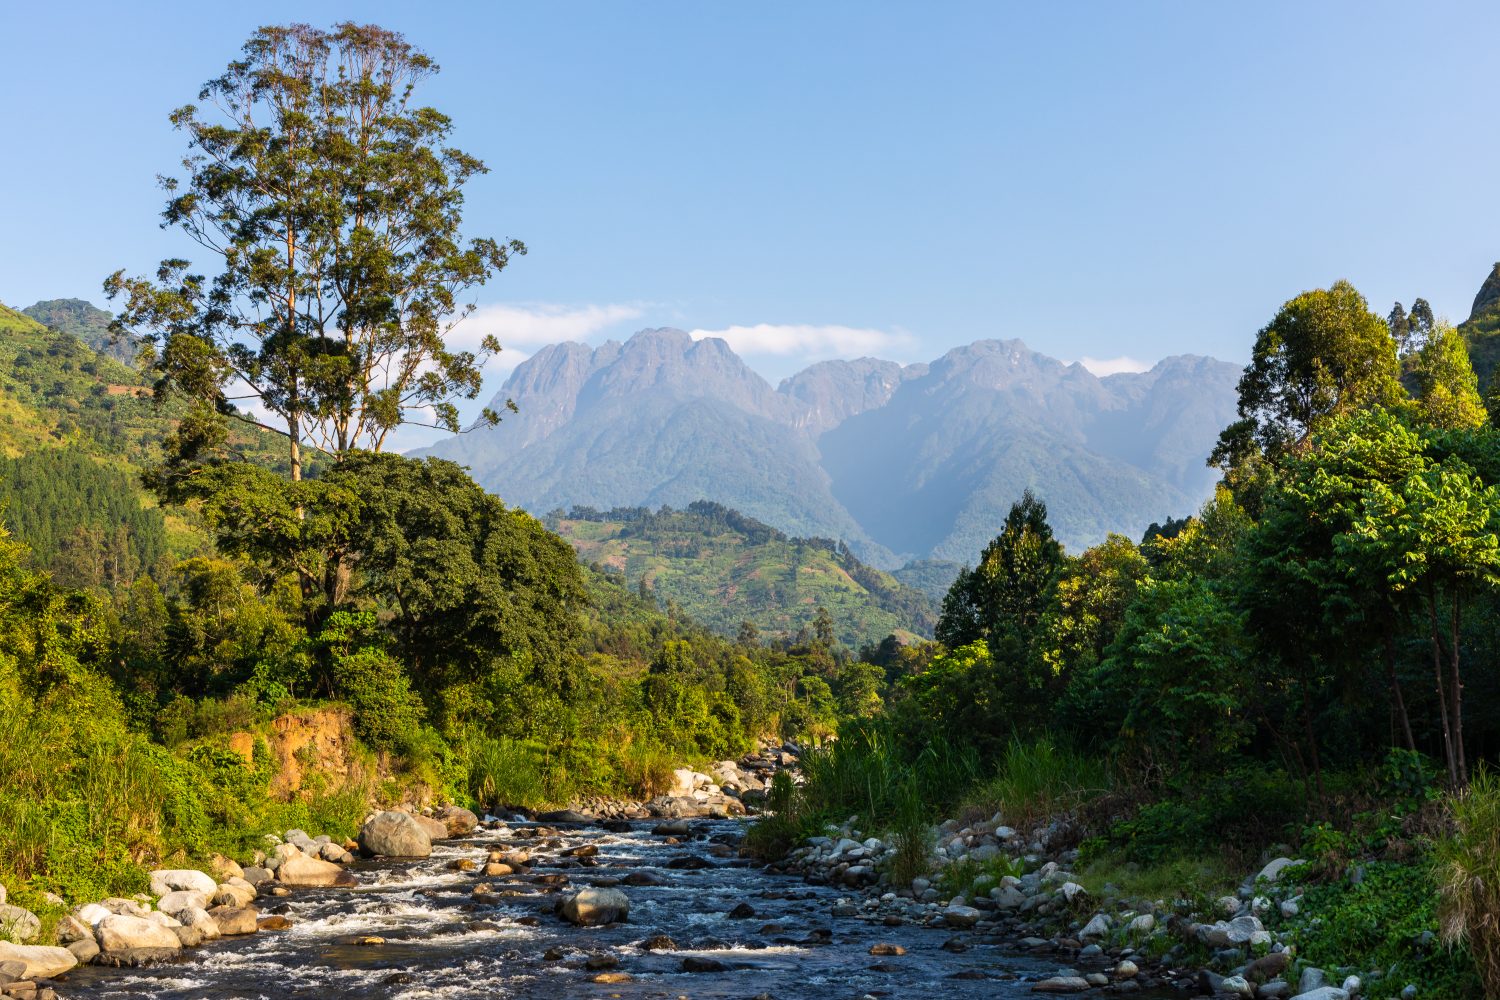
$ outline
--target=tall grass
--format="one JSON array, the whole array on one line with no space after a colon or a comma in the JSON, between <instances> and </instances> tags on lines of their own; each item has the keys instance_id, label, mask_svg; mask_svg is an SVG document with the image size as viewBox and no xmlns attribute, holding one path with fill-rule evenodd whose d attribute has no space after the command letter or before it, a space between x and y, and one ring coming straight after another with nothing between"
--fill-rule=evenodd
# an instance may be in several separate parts
<instances>
[{"instance_id":1,"label":"tall grass","mask_svg":"<svg viewBox=\"0 0 1500 1000\"><path fill-rule=\"evenodd\" d=\"M1455 835L1438 845L1434 856L1440 897L1439 924L1443 938L1448 944L1466 946L1476 963L1487 998L1500 998L1500 783L1489 769L1481 769L1466 790L1451 799Z\"/></svg>"},{"instance_id":2,"label":"tall grass","mask_svg":"<svg viewBox=\"0 0 1500 1000\"><path fill-rule=\"evenodd\" d=\"M492 810L508 806L535 809L551 804L552 799L540 754L523 742L507 738L480 737L469 747L469 767L468 792L480 808Z\"/></svg>"},{"instance_id":3,"label":"tall grass","mask_svg":"<svg viewBox=\"0 0 1500 1000\"><path fill-rule=\"evenodd\" d=\"M1109 790L1111 779L1107 768L1098 760L1058 746L1046 738L1027 742L1015 738L1008 744L995 765L993 776L970 793L966 800L968 805L984 812L999 812L1004 823L1017 827L1023 827L1050 817L1073 811L1091 799Z\"/></svg>"}]
</instances>

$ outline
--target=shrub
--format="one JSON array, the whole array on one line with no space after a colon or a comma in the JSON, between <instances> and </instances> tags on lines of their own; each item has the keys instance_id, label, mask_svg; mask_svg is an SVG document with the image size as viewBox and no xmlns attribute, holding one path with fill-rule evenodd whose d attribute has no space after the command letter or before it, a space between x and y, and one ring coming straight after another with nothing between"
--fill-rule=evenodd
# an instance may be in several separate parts
<instances>
[{"instance_id":1,"label":"shrub","mask_svg":"<svg viewBox=\"0 0 1500 1000\"><path fill-rule=\"evenodd\" d=\"M1443 939L1452 945L1466 947L1475 960L1488 998L1500 997L1500 783L1489 770L1483 768L1466 789L1451 801L1456 833L1436 848L1436 861L1441 903L1439 913Z\"/></svg>"}]
</instances>

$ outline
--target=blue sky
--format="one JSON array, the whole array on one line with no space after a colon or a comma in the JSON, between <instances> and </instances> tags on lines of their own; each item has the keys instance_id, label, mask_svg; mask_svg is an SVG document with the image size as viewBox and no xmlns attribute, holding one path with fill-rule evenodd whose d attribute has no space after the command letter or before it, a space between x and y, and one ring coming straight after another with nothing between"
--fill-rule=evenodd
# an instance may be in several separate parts
<instances>
[{"instance_id":1,"label":"blue sky","mask_svg":"<svg viewBox=\"0 0 1500 1000\"><path fill-rule=\"evenodd\" d=\"M0 15L0 90L7 151L0 159L0 299L13 305L74 294L100 301L100 280L117 267L144 274L161 257L189 252L181 237L157 229L161 198L152 178L175 167L183 146L165 116L225 66L257 23L359 19L402 30L444 66L422 95L455 119L458 143L493 168L469 188L467 223L473 234L523 238L532 251L476 296L484 308L468 334L495 331L509 347L494 376L550 339L600 340L656 324L725 332L752 364L774 380L818 356L871 354L921 361L980 337L1016 337L1060 359L1153 359L1187 351L1243 362L1255 332L1290 295L1348 277L1382 310L1420 295L1457 322L1500 251L1495 41L1500 35L1500 4L868 3L680 3L8 4Z\"/></svg>"}]
</instances>

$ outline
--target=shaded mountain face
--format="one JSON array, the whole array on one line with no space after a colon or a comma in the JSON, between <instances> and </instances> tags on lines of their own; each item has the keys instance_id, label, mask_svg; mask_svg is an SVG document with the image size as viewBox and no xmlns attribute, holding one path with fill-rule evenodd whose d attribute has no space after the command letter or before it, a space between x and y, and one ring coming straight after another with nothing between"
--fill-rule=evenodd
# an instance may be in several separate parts
<instances>
[{"instance_id":1,"label":"shaded mountain face","mask_svg":"<svg viewBox=\"0 0 1500 1000\"><path fill-rule=\"evenodd\" d=\"M1236 365L1188 355L1166 359L1147 372L1100 377L1030 350L1020 341L983 341L955 349L929 365L902 365L874 359L820 362L773 388L715 337L696 341L677 330L646 330L623 343L551 345L516 368L496 398L515 400L521 412L494 428L477 429L427 450L470 466L479 481L509 501L537 512L580 505L601 508L717 501L792 534L844 539L860 557L886 568L915 557L968 563L998 530L1009 507L1028 485L1046 501L1058 536L1075 551L1115 531L1135 537L1153 520L1193 511L1211 492L1214 476L1204 463L1220 430L1234 419Z\"/></svg>"},{"instance_id":2,"label":"shaded mountain face","mask_svg":"<svg viewBox=\"0 0 1500 1000\"><path fill-rule=\"evenodd\" d=\"M1470 316L1458 329L1466 338L1472 363L1481 383L1481 390L1486 396L1492 391L1494 378L1500 369L1500 263L1496 263L1482 285L1473 303Z\"/></svg>"}]
</instances>

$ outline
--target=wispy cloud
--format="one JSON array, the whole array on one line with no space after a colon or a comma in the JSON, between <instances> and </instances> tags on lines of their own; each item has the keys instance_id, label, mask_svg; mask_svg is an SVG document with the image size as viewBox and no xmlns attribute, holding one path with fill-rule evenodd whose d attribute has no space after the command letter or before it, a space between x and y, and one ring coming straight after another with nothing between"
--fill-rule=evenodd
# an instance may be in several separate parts
<instances>
[{"instance_id":1,"label":"wispy cloud","mask_svg":"<svg viewBox=\"0 0 1500 1000\"><path fill-rule=\"evenodd\" d=\"M902 329L891 331L835 325L787 324L759 324L751 326L736 325L716 330L696 329L689 332L695 340L712 337L724 339L736 353L747 356L766 355L807 360L877 356L905 355L917 345L917 339Z\"/></svg>"},{"instance_id":2,"label":"wispy cloud","mask_svg":"<svg viewBox=\"0 0 1500 1000\"><path fill-rule=\"evenodd\" d=\"M587 339L618 324L638 318L643 314L643 307L634 304L574 305L534 302L498 303L479 307L454 329L454 341L465 346L477 346L485 335L494 335L506 350L512 347L535 348L562 341Z\"/></svg>"},{"instance_id":3,"label":"wispy cloud","mask_svg":"<svg viewBox=\"0 0 1500 1000\"><path fill-rule=\"evenodd\" d=\"M1152 363L1143 361L1127 356L1104 359L1100 359L1084 356L1077 361L1094 375L1101 377L1114 374L1146 372L1152 367Z\"/></svg>"}]
</instances>

